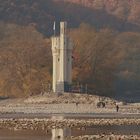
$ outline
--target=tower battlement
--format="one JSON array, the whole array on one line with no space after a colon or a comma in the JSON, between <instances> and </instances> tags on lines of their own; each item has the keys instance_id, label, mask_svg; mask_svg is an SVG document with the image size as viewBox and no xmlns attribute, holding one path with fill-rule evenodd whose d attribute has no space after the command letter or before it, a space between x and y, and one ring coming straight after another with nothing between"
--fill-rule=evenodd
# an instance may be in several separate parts
<instances>
[{"instance_id":1,"label":"tower battlement","mask_svg":"<svg viewBox=\"0 0 140 140\"><path fill-rule=\"evenodd\" d=\"M56 51L60 49L60 37L52 37L52 49L53 53L58 52Z\"/></svg>"},{"instance_id":2,"label":"tower battlement","mask_svg":"<svg viewBox=\"0 0 140 140\"><path fill-rule=\"evenodd\" d=\"M72 51L73 47L72 42L67 36L67 22L61 22L60 25L60 36L53 36L52 39L52 46L53 64L53 92L68 92L72 83Z\"/></svg>"}]
</instances>

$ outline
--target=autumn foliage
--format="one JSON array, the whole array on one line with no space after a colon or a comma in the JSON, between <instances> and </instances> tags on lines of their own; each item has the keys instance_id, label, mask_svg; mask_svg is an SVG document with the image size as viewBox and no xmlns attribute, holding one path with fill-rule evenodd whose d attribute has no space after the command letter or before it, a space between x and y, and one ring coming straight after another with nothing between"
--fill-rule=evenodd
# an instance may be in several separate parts
<instances>
[{"instance_id":1,"label":"autumn foliage","mask_svg":"<svg viewBox=\"0 0 140 140\"><path fill-rule=\"evenodd\" d=\"M97 92L97 94L108 95L123 94L129 92L134 94L140 90L139 86L140 80L139 68L140 66L140 45L139 47L140 41L140 33L130 32L119 33L110 29L101 29L100 31L96 31L93 27L85 24L81 24L79 28L71 31L70 35L74 42L75 46L73 56L74 54L74 59L73 80L76 82L82 83L83 85L87 84L91 92Z\"/></svg>"},{"instance_id":2,"label":"autumn foliage","mask_svg":"<svg viewBox=\"0 0 140 140\"><path fill-rule=\"evenodd\" d=\"M50 40L44 38L43 35L38 32L32 27L28 27L20 26L13 24L8 24L0 23L0 93L1 95L10 96L20 96L39 93L43 92L44 88L48 88L46 86L50 81L51 83L51 74L50 76L51 68L51 63L50 44Z\"/></svg>"},{"instance_id":3,"label":"autumn foliage","mask_svg":"<svg viewBox=\"0 0 140 140\"><path fill-rule=\"evenodd\" d=\"M127 0L111 0L113 5L105 0L98 1L99 0L93 1L95 5L93 6L92 2L88 0L88 5L85 5L76 0L71 1L79 4L74 4L67 0L63 2L63 0L18 0L0 0L1 5L0 6L0 96L12 97L25 96L47 92L50 88L50 84L52 83L52 66L51 43L50 38L53 32L53 22L56 21L56 25L60 20L64 20L68 21L69 29L68 34L74 43L73 60L73 85L81 84L88 87L88 91L93 94L97 94L109 96L119 94L121 95L126 94L126 96L134 94L139 95L140 87L140 38L139 3L137 0L129 1ZM56 26L56 34L59 32L59 27ZM104 1L106 6L102 6L102 1Z\"/></svg>"}]
</instances>

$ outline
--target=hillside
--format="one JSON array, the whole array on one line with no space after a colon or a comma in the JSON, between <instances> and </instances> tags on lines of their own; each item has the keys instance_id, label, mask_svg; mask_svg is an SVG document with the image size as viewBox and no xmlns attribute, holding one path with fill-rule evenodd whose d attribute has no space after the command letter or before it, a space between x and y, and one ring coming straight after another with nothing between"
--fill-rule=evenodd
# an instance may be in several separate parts
<instances>
[{"instance_id":1,"label":"hillside","mask_svg":"<svg viewBox=\"0 0 140 140\"><path fill-rule=\"evenodd\" d=\"M118 1L116 5L116 0L112 0L112 5L114 5L114 9L110 6L107 7L107 3L111 0L104 0L104 6L98 6L99 2L102 4L103 1L86 1L86 5L81 1L63 1L59 0L55 1L43 0L19 0L21 1L13 0L0 0L1 3L0 8L0 96L13 97L22 96L26 96L34 94L39 94L48 91L50 87L52 72L51 42L50 37L53 31L52 29L54 20L58 23L60 20L64 20L68 21L69 29L68 33L74 42L73 61L73 81L74 85L82 84L84 87L87 83L89 93L108 96L114 96L118 95L122 97L125 95L129 100L135 93L137 100L139 96L140 86L139 88L140 80L140 28L138 15L139 11L135 8L136 12L133 12L133 3L138 4L135 0L131 4L131 1ZM125 8L129 10L123 16L115 11L119 11L118 8L125 10ZM134 15L135 20L131 20L130 15ZM57 32L59 31L58 24L57 25Z\"/></svg>"},{"instance_id":2,"label":"hillside","mask_svg":"<svg viewBox=\"0 0 140 140\"><path fill-rule=\"evenodd\" d=\"M106 12L110 14L111 15L113 15L125 21L125 22L129 22L135 24L140 25L140 1L138 0L54 0L56 1L60 1L69 2L85 6L86 7L93 8L91 9L101 10Z\"/></svg>"},{"instance_id":3,"label":"hillside","mask_svg":"<svg viewBox=\"0 0 140 140\"><path fill-rule=\"evenodd\" d=\"M19 24L20 25L30 25L34 26L40 31L46 35L51 35L52 33L52 27L54 20L58 22L57 23L61 20L67 20L69 23L70 27L78 27L82 21L89 24L93 26L97 29L99 29L107 27L118 30L119 31L140 31L139 20L139 12L138 8L132 8L133 4L128 4L127 0L123 1L119 0L119 5L117 5L115 1L116 0L112 1L112 5L114 5L114 10L109 4L109 0L104 1L99 1L100 0L94 1L75 1L65 2L69 0L66 0L63 2L60 0L55 1L51 0L40 0L42 1L34 0L22 0L18 1L14 0L0 0L1 5L0 6L0 20L2 21ZM100 3L102 5L103 2L107 5L105 6L99 6ZM125 12L128 7L128 12ZM77 3L79 4L74 4ZM91 7L93 8L88 8ZM129 12L132 11L131 13Z\"/></svg>"}]
</instances>

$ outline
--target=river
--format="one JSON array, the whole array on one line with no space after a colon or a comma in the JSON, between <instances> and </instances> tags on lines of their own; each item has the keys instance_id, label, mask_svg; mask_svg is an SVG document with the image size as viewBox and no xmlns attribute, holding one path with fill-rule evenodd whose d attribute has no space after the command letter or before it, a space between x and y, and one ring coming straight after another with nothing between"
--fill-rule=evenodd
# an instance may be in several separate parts
<instances>
[{"instance_id":1,"label":"river","mask_svg":"<svg viewBox=\"0 0 140 140\"><path fill-rule=\"evenodd\" d=\"M140 137L140 126L133 125L129 126L120 126L114 125L116 126L97 126L87 127L86 129L82 128L75 128L71 129L67 128L63 129L54 129L47 131L40 131L42 130L34 131L27 131L21 130L23 131L4 130L0 130L0 140L65 140L65 137L75 136L90 135L105 134L110 134L112 133L118 135L139 135Z\"/></svg>"}]
</instances>

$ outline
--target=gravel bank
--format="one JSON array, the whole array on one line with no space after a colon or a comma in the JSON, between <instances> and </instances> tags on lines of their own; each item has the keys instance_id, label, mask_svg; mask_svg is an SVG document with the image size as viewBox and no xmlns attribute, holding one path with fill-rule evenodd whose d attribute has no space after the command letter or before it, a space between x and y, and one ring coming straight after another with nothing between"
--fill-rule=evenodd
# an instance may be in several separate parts
<instances>
[{"instance_id":1,"label":"gravel bank","mask_svg":"<svg viewBox=\"0 0 140 140\"><path fill-rule=\"evenodd\" d=\"M110 135L89 135L91 136L87 135L85 136L71 137L71 140L140 140L140 137L136 135L116 135L112 134Z\"/></svg>"},{"instance_id":2,"label":"gravel bank","mask_svg":"<svg viewBox=\"0 0 140 140\"><path fill-rule=\"evenodd\" d=\"M21 130L26 129L33 130L37 130L39 129L44 130L56 128L66 128L64 127L73 128L82 128L91 126L96 125L96 126L111 125L140 125L140 119L107 119L89 119L85 120L73 119L40 119L0 119L0 128L3 129L7 128L5 129Z\"/></svg>"}]
</instances>

